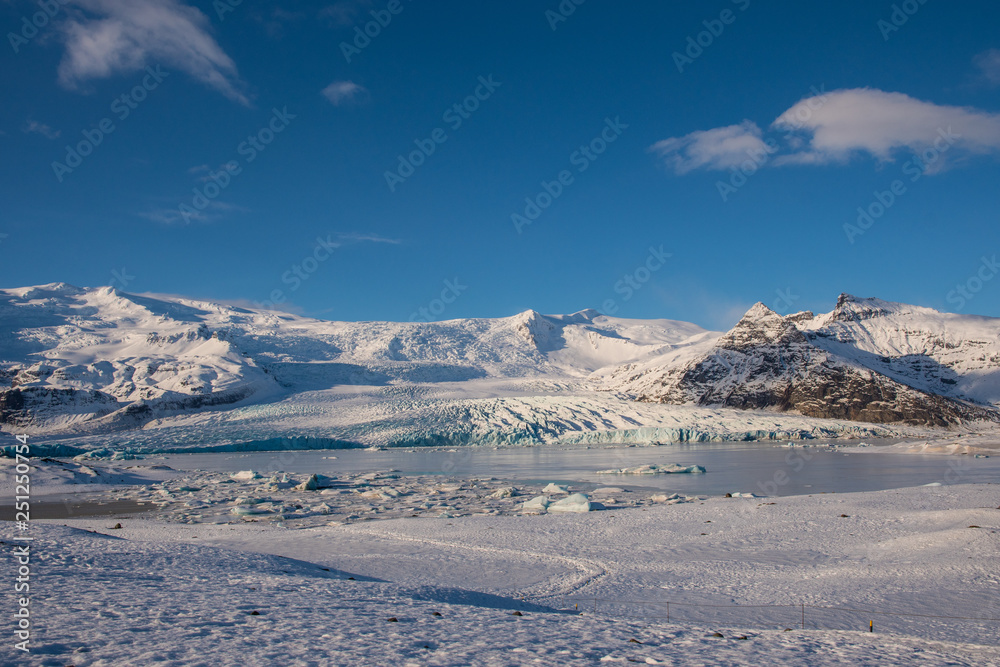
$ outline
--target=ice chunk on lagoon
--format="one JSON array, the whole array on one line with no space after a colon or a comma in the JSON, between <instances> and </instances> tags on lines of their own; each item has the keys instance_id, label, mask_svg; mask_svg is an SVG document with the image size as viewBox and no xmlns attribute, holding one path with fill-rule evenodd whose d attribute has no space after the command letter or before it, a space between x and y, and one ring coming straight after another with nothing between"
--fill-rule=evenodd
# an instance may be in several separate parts
<instances>
[{"instance_id":1,"label":"ice chunk on lagoon","mask_svg":"<svg viewBox=\"0 0 1000 667\"><path fill-rule=\"evenodd\" d=\"M560 485L553 483L549 483L542 491L543 494L568 494L569 492L568 485Z\"/></svg>"},{"instance_id":2,"label":"ice chunk on lagoon","mask_svg":"<svg viewBox=\"0 0 1000 667\"><path fill-rule=\"evenodd\" d=\"M545 513L551 503L548 497L543 495L535 497L530 500L523 502L520 507L521 511L524 512Z\"/></svg>"},{"instance_id":3,"label":"ice chunk on lagoon","mask_svg":"<svg viewBox=\"0 0 1000 667\"><path fill-rule=\"evenodd\" d=\"M304 491L314 491L320 488L319 478L316 474L312 474L307 480L294 487L295 490Z\"/></svg>"},{"instance_id":4,"label":"ice chunk on lagoon","mask_svg":"<svg viewBox=\"0 0 1000 667\"><path fill-rule=\"evenodd\" d=\"M268 510L260 509L252 506L240 505L235 507L230 510L232 514L239 516L254 516L268 514Z\"/></svg>"},{"instance_id":5,"label":"ice chunk on lagoon","mask_svg":"<svg viewBox=\"0 0 1000 667\"><path fill-rule=\"evenodd\" d=\"M547 509L549 513L578 513L589 512L591 509L591 503L586 495L579 493L578 492L549 505Z\"/></svg>"},{"instance_id":6,"label":"ice chunk on lagoon","mask_svg":"<svg viewBox=\"0 0 1000 667\"><path fill-rule=\"evenodd\" d=\"M648 474L678 474L682 473L697 474L701 474L706 472L705 468L699 465L683 466L676 464L661 465L657 464L648 464L639 466L626 468L602 470L595 474L635 474L639 475Z\"/></svg>"}]
</instances>

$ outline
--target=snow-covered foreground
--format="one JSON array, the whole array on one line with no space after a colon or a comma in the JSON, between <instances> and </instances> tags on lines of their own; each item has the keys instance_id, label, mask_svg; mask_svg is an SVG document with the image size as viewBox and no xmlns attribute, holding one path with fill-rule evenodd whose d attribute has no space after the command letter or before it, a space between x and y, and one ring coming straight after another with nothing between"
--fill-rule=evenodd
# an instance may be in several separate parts
<instances>
[{"instance_id":1,"label":"snow-covered foreground","mask_svg":"<svg viewBox=\"0 0 1000 667\"><path fill-rule=\"evenodd\" d=\"M34 664L59 665L579 665L636 661L650 664L929 665L999 665L998 623L931 617L1000 617L1000 485L955 485L876 492L758 499L710 498L700 502L574 514L474 516L439 519L399 519L297 529L266 523L180 525L137 518L34 522L33 560L39 574L33 585ZM805 630L799 628L801 608L686 607L681 603L723 605L805 605ZM605 601L670 600L672 624L665 620L664 605L624 605ZM816 610L819 606L927 616L907 617ZM7 643L0 650L0 663L25 662ZM876 633L860 632L873 619Z\"/></svg>"}]
</instances>

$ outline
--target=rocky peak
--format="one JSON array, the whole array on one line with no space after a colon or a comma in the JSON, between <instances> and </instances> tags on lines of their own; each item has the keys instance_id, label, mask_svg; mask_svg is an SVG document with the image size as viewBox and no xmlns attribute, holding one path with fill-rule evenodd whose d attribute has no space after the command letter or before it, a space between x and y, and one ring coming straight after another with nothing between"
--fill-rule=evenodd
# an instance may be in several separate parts
<instances>
[{"instance_id":1,"label":"rocky peak","mask_svg":"<svg viewBox=\"0 0 1000 667\"><path fill-rule=\"evenodd\" d=\"M890 314L888 303L875 298L859 298L849 294L843 293L838 298L836 307L831 314L831 321L852 322L862 321Z\"/></svg>"},{"instance_id":2,"label":"rocky peak","mask_svg":"<svg viewBox=\"0 0 1000 667\"><path fill-rule=\"evenodd\" d=\"M807 321L811 320L815 318L815 314L811 311L802 311L797 313L791 314L786 316L785 319L792 322L800 322Z\"/></svg>"},{"instance_id":3,"label":"rocky peak","mask_svg":"<svg viewBox=\"0 0 1000 667\"><path fill-rule=\"evenodd\" d=\"M790 318L785 318L775 312L762 303L758 302L743 316L736 326L719 339L717 346L724 349L737 350L744 350L753 346L781 344L805 343L806 339Z\"/></svg>"},{"instance_id":4,"label":"rocky peak","mask_svg":"<svg viewBox=\"0 0 1000 667\"><path fill-rule=\"evenodd\" d=\"M539 313L533 310L527 310L515 316L515 329L518 334L537 349L545 349L556 327L549 320Z\"/></svg>"}]
</instances>

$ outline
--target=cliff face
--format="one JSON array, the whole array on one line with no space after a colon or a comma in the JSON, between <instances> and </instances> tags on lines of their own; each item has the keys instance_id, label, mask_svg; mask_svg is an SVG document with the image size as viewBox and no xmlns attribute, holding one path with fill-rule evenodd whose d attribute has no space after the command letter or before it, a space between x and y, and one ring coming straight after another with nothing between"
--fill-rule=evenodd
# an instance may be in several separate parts
<instances>
[{"instance_id":1,"label":"cliff face","mask_svg":"<svg viewBox=\"0 0 1000 667\"><path fill-rule=\"evenodd\" d=\"M971 338L960 320L933 311L841 294L835 311L818 317L808 312L784 317L758 303L731 329L691 359L624 369L612 379L611 388L633 394L639 401L792 411L808 416L885 423L948 426L972 420L1000 421L992 375L1000 369L995 359L987 363L984 351L997 349L1000 326L975 317L976 336ZM952 336L960 331L961 341L946 342L948 326L950 318ZM966 387L978 390L979 397L964 394Z\"/></svg>"}]
</instances>

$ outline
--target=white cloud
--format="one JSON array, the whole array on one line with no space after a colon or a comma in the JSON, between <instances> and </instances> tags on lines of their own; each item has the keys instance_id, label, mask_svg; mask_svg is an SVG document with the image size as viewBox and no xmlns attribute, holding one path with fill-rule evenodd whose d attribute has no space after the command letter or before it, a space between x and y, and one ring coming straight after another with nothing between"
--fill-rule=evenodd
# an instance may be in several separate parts
<instances>
[{"instance_id":1,"label":"white cloud","mask_svg":"<svg viewBox=\"0 0 1000 667\"><path fill-rule=\"evenodd\" d=\"M977 55L974 59L974 63L980 70L987 81L994 85L1000 85L1000 49L991 49Z\"/></svg>"},{"instance_id":2,"label":"white cloud","mask_svg":"<svg viewBox=\"0 0 1000 667\"><path fill-rule=\"evenodd\" d=\"M890 161L900 152L921 153L935 146L938 153L945 146L949 163L964 154L1000 154L1000 115L972 108L941 105L919 100L904 94L867 88L831 91L804 98L783 113L771 124L769 131L773 136L765 137L757 125L747 120L740 124L692 133L658 142L652 146L679 175L699 168L721 170L732 168L755 156L768 155L760 164L783 165L816 165L847 161L857 155L869 155L883 162ZM941 171L947 164L941 159L931 171Z\"/></svg>"},{"instance_id":3,"label":"white cloud","mask_svg":"<svg viewBox=\"0 0 1000 667\"><path fill-rule=\"evenodd\" d=\"M335 106L339 106L361 100L367 95L368 91L362 86L351 81L334 81L322 90L321 94L325 97Z\"/></svg>"},{"instance_id":4,"label":"white cloud","mask_svg":"<svg viewBox=\"0 0 1000 667\"><path fill-rule=\"evenodd\" d=\"M241 84L235 64L209 33L211 23L201 11L176 0L71 0L72 4L84 12L76 11L61 27L66 46L66 52L59 66L59 80L66 88L77 89L88 81L136 71L148 65L158 65L183 71L241 104L248 105L248 100L238 88Z\"/></svg>"},{"instance_id":5,"label":"white cloud","mask_svg":"<svg viewBox=\"0 0 1000 667\"><path fill-rule=\"evenodd\" d=\"M59 137L62 132L58 130L55 130L46 124L38 122L30 119L25 125L23 129L24 133L35 133L40 134L48 139L53 140Z\"/></svg>"},{"instance_id":6,"label":"white cloud","mask_svg":"<svg viewBox=\"0 0 1000 667\"><path fill-rule=\"evenodd\" d=\"M767 152L767 147L762 138L761 129L753 122L747 120L740 124L703 131L696 131L681 137L662 140L653 145L651 149L662 157L667 164L679 174L683 174L698 168L715 169L726 169L738 165L761 151Z\"/></svg>"},{"instance_id":7,"label":"white cloud","mask_svg":"<svg viewBox=\"0 0 1000 667\"><path fill-rule=\"evenodd\" d=\"M971 108L939 105L915 99L904 94L871 89L852 89L835 91L802 100L776 119L772 125L776 130L803 131L809 138L805 151L786 157L785 162L816 163L843 161L858 153L867 153L882 161L891 161L895 152L903 148L916 153L930 147L945 133L950 133L953 145L973 153L1000 152L1000 116Z\"/></svg>"},{"instance_id":8,"label":"white cloud","mask_svg":"<svg viewBox=\"0 0 1000 667\"><path fill-rule=\"evenodd\" d=\"M201 210L187 211L186 214L181 212L179 208L161 208L139 213L140 216L154 222L171 225L176 224L188 224L192 221L196 222L209 223L222 219L231 213L238 212L247 213L250 209L216 200L211 200L205 208Z\"/></svg>"}]
</instances>

